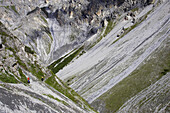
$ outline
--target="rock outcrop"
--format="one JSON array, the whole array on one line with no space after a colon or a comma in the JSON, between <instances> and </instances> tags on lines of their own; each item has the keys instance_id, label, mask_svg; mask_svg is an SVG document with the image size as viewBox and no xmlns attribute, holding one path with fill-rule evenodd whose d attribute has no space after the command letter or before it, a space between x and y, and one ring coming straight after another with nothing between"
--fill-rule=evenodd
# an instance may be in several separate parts
<instances>
[{"instance_id":1,"label":"rock outcrop","mask_svg":"<svg viewBox=\"0 0 170 113\"><path fill-rule=\"evenodd\" d=\"M147 4L151 3L151 0L115 0L76 0L78 1L72 0L65 1L59 0L56 2L53 0L48 1L44 0L27 1L13 0L8 2L4 1L1 2L1 22L13 33L26 45L33 49L40 57L41 61L45 63L50 63L54 60L59 59L63 55L74 49L84 42L97 32L103 26L102 22L106 19L108 21L114 19L119 15L126 11L136 8L144 7ZM74 38L71 37L74 35Z\"/></svg>"},{"instance_id":2,"label":"rock outcrop","mask_svg":"<svg viewBox=\"0 0 170 113\"><path fill-rule=\"evenodd\" d=\"M66 112L80 112L84 113L91 112L95 112L88 104L84 99L79 96L76 92L67 86L57 77L49 70L46 68L32 49L26 46L15 36L0 22L0 38L2 46L0 49L0 106L0 112L12 112L17 113L22 112L26 113L33 112L45 112L49 113ZM30 79L30 83L27 83L27 77L31 78ZM41 81L41 77L45 77L45 81Z\"/></svg>"},{"instance_id":3,"label":"rock outcrop","mask_svg":"<svg viewBox=\"0 0 170 113\"><path fill-rule=\"evenodd\" d=\"M6 1L0 1L0 96L0 112L34 112L41 112L40 109L47 112L91 113L95 112L88 103L95 108L95 110L101 113L124 112L167 112L169 104L169 92L168 88L170 67L169 66L169 25L169 8L170 4L168 0L63 0L10 0ZM28 76L30 79L30 84L26 82ZM44 81L41 81L41 77L44 77Z\"/></svg>"}]
</instances>

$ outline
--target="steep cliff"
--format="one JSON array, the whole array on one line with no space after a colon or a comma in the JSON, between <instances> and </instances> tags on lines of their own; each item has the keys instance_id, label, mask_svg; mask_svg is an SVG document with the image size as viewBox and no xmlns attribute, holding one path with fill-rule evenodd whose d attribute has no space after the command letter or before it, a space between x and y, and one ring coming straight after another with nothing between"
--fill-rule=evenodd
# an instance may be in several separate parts
<instances>
[{"instance_id":1,"label":"steep cliff","mask_svg":"<svg viewBox=\"0 0 170 113\"><path fill-rule=\"evenodd\" d=\"M71 0L66 0L64 1L60 0L54 1L56 0L36 0L32 1L12 0L7 1L1 1L1 22L13 33L26 45L33 49L40 57L41 61L48 64L64 55L74 49L78 47L92 36L98 32L98 29L100 32L103 25L105 19L108 21L117 18L117 16L123 13L132 9L142 7L147 4L148 1L138 0L133 1L129 0L114 0L110 1L106 0L100 0L96 1L92 0L77 0L79 1Z\"/></svg>"},{"instance_id":2,"label":"steep cliff","mask_svg":"<svg viewBox=\"0 0 170 113\"><path fill-rule=\"evenodd\" d=\"M47 113L66 112L94 112L85 100L81 97L73 90L66 85L57 77L51 71L44 67L35 53L32 49L26 46L15 36L0 22L0 42L1 46L0 51L0 104L0 112L2 113L11 112L18 113L43 112ZM30 79L30 83L27 83L27 77L31 78ZM44 77L44 81L41 81L41 77Z\"/></svg>"},{"instance_id":3,"label":"steep cliff","mask_svg":"<svg viewBox=\"0 0 170 113\"><path fill-rule=\"evenodd\" d=\"M78 113L95 112L89 104L94 107L96 111L103 113L121 112L168 112L169 101L170 101L168 88L169 84L170 56L169 49L169 32L170 4L168 0L27 0L12 0L4 1L0 0L0 5L0 90L0 109L3 113L6 109L9 112L42 112L65 112ZM31 83L27 84L27 77L31 77ZM44 76L44 82L40 81L42 76Z\"/></svg>"}]
</instances>

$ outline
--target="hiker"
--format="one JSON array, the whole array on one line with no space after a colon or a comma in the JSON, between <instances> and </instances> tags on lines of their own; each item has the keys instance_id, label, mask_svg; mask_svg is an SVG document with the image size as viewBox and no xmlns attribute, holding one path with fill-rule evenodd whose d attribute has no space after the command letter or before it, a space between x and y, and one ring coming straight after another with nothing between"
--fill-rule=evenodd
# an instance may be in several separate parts
<instances>
[{"instance_id":1,"label":"hiker","mask_svg":"<svg viewBox=\"0 0 170 113\"><path fill-rule=\"evenodd\" d=\"M28 83L30 83L30 78L28 76L27 81L28 79Z\"/></svg>"},{"instance_id":2,"label":"hiker","mask_svg":"<svg viewBox=\"0 0 170 113\"><path fill-rule=\"evenodd\" d=\"M0 49L4 48L3 47L1 43L0 45Z\"/></svg>"},{"instance_id":3,"label":"hiker","mask_svg":"<svg viewBox=\"0 0 170 113\"><path fill-rule=\"evenodd\" d=\"M44 80L43 75L41 79L43 81Z\"/></svg>"}]
</instances>

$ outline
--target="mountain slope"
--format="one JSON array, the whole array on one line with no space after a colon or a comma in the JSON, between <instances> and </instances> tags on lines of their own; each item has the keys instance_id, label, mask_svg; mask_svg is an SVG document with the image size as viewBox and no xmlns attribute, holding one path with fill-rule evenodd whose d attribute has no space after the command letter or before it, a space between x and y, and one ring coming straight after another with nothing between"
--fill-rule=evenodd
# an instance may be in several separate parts
<instances>
[{"instance_id":1,"label":"mountain slope","mask_svg":"<svg viewBox=\"0 0 170 113\"><path fill-rule=\"evenodd\" d=\"M96 1L90 0L56 0L36 0L32 1L14 0L10 0L6 1L1 1L0 4L1 13L0 11L1 22L14 34L16 35L23 44L28 46L34 50L38 55L40 59L44 64L48 65L53 62L65 55L74 49L78 48L92 36L101 30L102 26L104 26L105 22L115 18L119 15L123 13L124 11L128 11L132 9L136 9L148 4L150 0L127 0L129 1L123 0L110 0L112 1L104 0L100 0ZM101 37L95 37L94 41L98 40Z\"/></svg>"},{"instance_id":2,"label":"mountain slope","mask_svg":"<svg viewBox=\"0 0 170 113\"><path fill-rule=\"evenodd\" d=\"M152 7L152 5L148 6L140 13L135 17L137 21L135 25L131 25L131 22L125 21L122 19L113 29L109 34L105 37L95 46L89 51L62 70L57 74L61 79L72 84L69 86L74 89L83 97L100 111L102 111L106 107L112 110L108 112L112 112L113 108L117 108L115 110L120 107L119 101L126 102L127 100L121 100L123 93L119 100L114 100L117 96L113 99L111 95L120 95L119 92L115 94L114 89L113 92L108 91L117 84L127 77L154 51L159 47L161 43L166 44L164 40L169 41L169 5L170 5L168 1L164 1L160 6L156 7ZM149 86L151 84L144 85L139 91L138 88L141 84L134 89L132 89L132 96L130 93L128 99L135 94L139 93L143 89ZM165 62L167 66L164 68L169 70L169 58L167 54L165 57L168 61ZM117 37L120 33L123 27L129 32L123 32L122 36ZM154 83L160 79L155 79L150 83ZM155 77L158 73L162 73L160 69L159 72L155 73ZM103 100L106 100L100 98L107 98L108 102ZM167 52L170 50L168 49L163 52ZM94 103L100 100L102 100L98 103ZM151 69L146 67L146 71L147 70ZM141 81L145 82L148 80L143 80ZM103 108L100 106L104 106Z\"/></svg>"},{"instance_id":3,"label":"mountain slope","mask_svg":"<svg viewBox=\"0 0 170 113\"><path fill-rule=\"evenodd\" d=\"M170 68L169 45L169 35L170 17L169 0L79 0L47 0L35 0L33 1L13 0L7 1L0 1L0 75L0 104L1 112L35 112L41 112L41 110L45 112L75 112L79 113L84 112L95 112L88 103L95 108L95 110L102 113L123 112L168 112L169 102L169 72ZM31 83L27 84L27 77L31 77ZM44 82L40 81L42 76L44 76Z\"/></svg>"},{"instance_id":4,"label":"mountain slope","mask_svg":"<svg viewBox=\"0 0 170 113\"><path fill-rule=\"evenodd\" d=\"M31 48L25 46L20 42L18 38L13 35L1 22L0 25L0 33L1 39L0 37L2 47L0 49L0 82L0 96L1 94L0 101L0 112L46 112L50 113L61 112L94 112L87 102L82 98L73 90L66 85L57 77L49 70L42 66L35 53ZM27 83L27 77L31 78L30 79L30 84ZM42 76L46 79L44 81L40 81Z\"/></svg>"}]
</instances>

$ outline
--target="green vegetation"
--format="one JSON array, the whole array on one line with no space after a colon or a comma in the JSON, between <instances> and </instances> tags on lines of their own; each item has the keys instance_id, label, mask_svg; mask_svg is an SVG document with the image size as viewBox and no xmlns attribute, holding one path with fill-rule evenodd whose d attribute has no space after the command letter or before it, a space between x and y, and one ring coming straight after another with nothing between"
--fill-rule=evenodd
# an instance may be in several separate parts
<instances>
[{"instance_id":1,"label":"green vegetation","mask_svg":"<svg viewBox=\"0 0 170 113\"><path fill-rule=\"evenodd\" d=\"M54 62L50 65L47 67L50 69L54 68L57 63L58 65L59 61L60 63L62 59L66 57L62 57L60 58L56 61Z\"/></svg>"},{"instance_id":2,"label":"green vegetation","mask_svg":"<svg viewBox=\"0 0 170 113\"><path fill-rule=\"evenodd\" d=\"M27 62L29 66L29 70L28 68L29 72L30 72L40 80L42 76L46 75L42 72L42 71L39 65L35 63L36 64L33 64L29 62Z\"/></svg>"},{"instance_id":3,"label":"green vegetation","mask_svg":"<svg viewBox=\"0 0 170 113\"><path fill-rule=\"evenodd\" d=\"M27 82L27 78L26 77L23 73L20 67L19 69L19 73L21 78L19 79L24 83L26 83Z\"/></svg>"},{"instance_id":4,"label":"green vegetation","mask_svg":"<svg viewBox=\"0 0 170 113\"><path fill-rule=\"evenodd\" d=\"M82 50L78 57L82 56L85 52L86 53L87 52L83 50L83 52Z\"/></svg>"},{"instance_id":5,"label":"green vegetation","mask_svg":"<svg viewBox=\"0 0 170 113\"><path fill-rule=\"evenodd\" d=\"M6 32L0 30L0 35L10 37Z\"/></svg>"},{"instance_id":6,"label":"green vegetation","mask_svg":"<svg viewBox=\"0 0 170 113\"><path fill-rule=\"evenodd\" d=\"M26 65L16 54L15 48L14 50L12 47L8 47L6 44L6 49L10 50L11 51L12 51L14 56L17 61L18 64L25 69L28 70Z\"/></svg>"},{"instance_id":7,"label":"green vegetation","mask_svg":"<svg viewBox=\"0 0 170 113\"><path fill-rule=\"evenodd\" d=\"M52 38L51 32L46 32L52 41L53 41L53 36Z\"/></svg>"},{"instance_id":8,"label":"green vegetation","mask_svg":"<svg viewBox=\"0 0 170 113\"><path fill-rule=\"evenodd\" d=\"M48 24L47 20L42 16L41 15L42 20L47 24Z\"/></svg>"},{"instance_id":9,"label":"green vegetation","mask_svg":"<svg viewBox=\"0 0 170 113\"><path fill-rule=\"evenodd\" d=\"M156 52L151 54L151 57L148 57L145 61L144 63L143 63L133 72L126 78L120 82L111 89L104 94L100 97L98 99L105 102L106 106L106 109L110 111L115 112L129 99L137 94L141 91L157 81L168 72L170 71L170 53L168 52L169 48L167 46L165 47L160 47Z\"/></svg>"},{"instance_id":10,"label":"green vegetation","mask_svg":"<svg viewBox=\"0 0 170 113\"><path fill-rule=\"evenodd\" d=\"M90 46L88 49L92 48L93 47L99 42L101 41L103 37L105 37L109 32L110 34L110 32L115 26L116 24L117 23L112 21L114 20L110 20L109 22L108 20L108 24L105 30L104 31L104 27L102 28L101 33L99 36L101 37L98 39L96 40L98 41L96 41L91 45ZM104 32L104 34L102 36L101 34Z\"/></svg>"},{"instance_id":11,"label":"green vegetation","mask_svg":"<svg viewBox=\"0 0 170 113\"><path fill-rule=\"evenodd\" d=\"M19 66L18 71L20 75L20 77L15 75L10 69L12 68L8 66L7 68L9 72L3 69L5 72L1 73L0 71L0 79L2 82L9 83L18 83L22 81L22 82L26 82L27 80L26 76L24 75L23 70L30 72L36 77L40 80L42 76L44 76L45 75L42 70L42 69L37 63L37 62L32 63L32 62L28 60L30 59L26 59L26 61L21 60L17 53L18 52L15 46L7 45L10 43L5 43L5 50L7 49L13 52L13 56L17 62L16 62ZM51 71L50 77L45 80L45 84L46 83L55 89L63 94L74 102L82 108L86 110L92 109L88 103L81 97L72 89L70 88L64 83L52 72ZM66 55L64 58L66 59L62 59L62 58L56 63L59 63L57 69L61 69L65 66L70 62L72 61L72 59L76 57L81 51L82 53L84 48L83 46L76 50L75 50L68 54L72 54L70 55ZM51 95L46 95L49 97L61 102L66 105L69 105L64 101L60 100L57 98L55 98ZM29 53L33 53L31 49L29 47L25 46L25 51ZM13 38L12 34L9 39L12 43L11 39L13 39ZM38 99L41 101L42 101L41 98L36 98ZM32 96L35 98L37 96L31 95ZM56 67L52 68L52 67L49 68L56 69ZM60 82L58 83L57 81L59 80ZM53 63L52 66L55 66ZM2 57L6 57L8 56L4 56ZM56 82L56 78L58 79ZM6 31L5 33L7 33ZM5 39L4 37L3 39ZM11 74L12 72L12 76ZM67 56L69 57L66 57Z\"/></svg>"},{"instance_id":12,"label":"green vegetation","mask_svg":"<svg viewBox=\"0 0 170 113\"><path fill-rule=\"evenodd\" d=\"M13 57L13 55L9 55L9 57Z\"/></svg>"},{"instance_id":13,"label":"green vegetation","mask_svg":"<svg viewBox=\"0 0 170 113\"><path fill-rule=\"evenodd\" d=\"M14 74L11 70L11 67L7 67L8 71L6 70L5 69L5 73L1 73L0 80L3 82L12 83L16 83L20 82L17 80L20 80L24 82L25 82L26 78L24 74L23 74L21 69L19 69L19 71L21 78L20 78ZM23 67L26 68L26 66L20 59L16 54L17 53L17 49L15 45L12 47L11 47L5 43L7 42L6 37L3 37L2 40L3 44L5 44L5 51L8 50L14 53L12 54L14 55L4 56L3 55L3 59L6 59L6 57L15 57L15 60L16 58L18 64ZM0 33L4 35L2 36L6 36L11 38L9 39L12 41L17 38L11 34L4 26L0 21L0 27L1 25L3 29L0 29L1 32Z\"/></svg>"},{"instance_id":14,"label":"green vegetation","mask_svg":"<svg viewBox=\"0 0 170 113\"><path fill-rule=\"evenodd\" d=\"M13 29L13 31L17 30L17 29L21 28L22 25L19 25L19 26Z\"/></svg>"},{"instance_id":15,"label":"green vegetation","mask_svg":"<svg viewBox=\"0 0 170 113\"><path fill-rule=\"evenodd\" d=\"M47 27L43 25L41 25L41 27L42 31L46 32L53 42L53 40L52 35L50 31L49 27Z\"/></svg>"},{"instance_id":16,"label":"green vegetation","mask_svg":"<svg viewBox=\"0 0 170 113\"><path fill-rule=\"evenodd\" d=\"M107 26L104 34L103 35L104 38L109 32L110 34L110 32L114 27L116 24L116 22L113 22L111 19L109 22L108 20L108 25Z\"/></svg>"},{"instance_id":17,"label":"green vegetation","mask_svg":"<svg viewBox=\"0 0 170 113\"><path fill-rule=\"evenodd\" d=\"M33 51L33 49L32 51L30 47L26 46L25 47L25 52L32 54L36 53Z\"/></svg>"},{"instance_id":18,"label":"green vegetation","mask_svg":"<svg viewBox=\"0 0 170 113\"><path fill-rule=\"evenodd\" d=\"M16 61L17 59L17 63L26 70L28 70L26 65L13 51Z\"/></svg>"},{"instance_id":19,"label":"green vegetation","mask_svg":"<svg viewBox=\"0 0 170 113\"><path fill-rule=\"evenodd\" d=\"M91 108L91 106L80 96L72 89L70 88L64 83L52 72L51 71L52 76L48 78L45 82L46 83L58 91L63 94L74 102L77 103L81 108L82 106L82 104L83 102L86 106L84 106L86 110L87 109L89 108L93 110L93 108ZM57 78L62 84L62 86L57 82L55 78ZM82 103L80 103L81 101Z\"/></svg>"},{"instance_id":20,"label":"green vegetation","mask_svg":"<svg viewBox=\"0 0 170 113\"><path fill-rule=\"evenodd\" d=\"M6 75L5 73L1 73L0 76L0 81L7 83L18 83L18 81L14 76L10 74L6 71Z\"/></svg>"},{"instance_id":21,"label":"green vegetation","mask_svg":"<svg viewBox=\"0 0 170 113\"><path fill-rule=\"evenodd\" d=\"M46 49L46 53L49 54L51 49L51 43L46 42L49 43L47 45L48 47Z\"/></svg>"},{"instance_id":22,"label":"green vegetation","mask_svg":"<svg viewBox=\"0 0 170 113\"><path fill-rule=\"evenodd\" d=\"M130 11L134 12L139 10L139 8L137 7L135 8L134 8Z\"/></svg>"},{"instance_id":23,"label":"green vegetation","mask_svg":"<svg viewBox=\"0 0 170 113\"><path fill-rule=\"evenodd\" d=\"M60 61L62 60L60 58L58 61L49 66L53 72L53 73L57 73L58 71L62 69L74 59L83 49L84 47L83 46L81 47L76 51L74 53L67 57L55 67L52 68L53 65L54 67L54 64L55 64Z\"/></svg>"},{"instance_id":24,"label":"green vegetation","mask_svg":"<svg viewBox=\"0 0 170 113\"><path fill-rule=\"evenodd\" d=\"M29 71L38 78L41 79L42 76L44 76L44 74L41 69L39 65L36 63L34 64L30 63L30 61L27 62L27 64L23 62L17 54L16 55L17 51L17 48L14 46L13 48L6 44L5 47L5 49L7 49L11 51L12 53L13 51L13 56L10 57L15 57L16 61L17 59L17 64L27 71ZM19 70L18 70L21 77L22 78L18 78L16 75L17 78L23 82L26 82L27 81L26 77L23 73L21 69L19 67ZM34 51L30 50L32 49L28 47L26 45L25 47L25 51L31 54L34 54ZM12 83L16 83L14 80L14 76L13 76L8 73L7 74L11 79L12 81L9 81L10 84L10 82ZM11 37L12 41L14 37L15 39L15 36L10 36L9 34L9 37ZM3 39L6 39L4 38L2 39L4 43L7 41ZM7 34L8 32L5 27L6 32L3 32ZM0 77L3 78L5 77L4 73L3 76ZM3 25L1 22L0 25ZM7 79L2 80L4 81ZM26 66L29 65L29 67ZM12 82L13 80L15 82ZM10 35L10 32L9 33Z\"/></svg>"},{"instance_id":25,"label":"green vegetation","mask_svg":"<svg viewBox=\"0 0 170 113\"><path fill-rule=\"evenodd\" d=\"M90 46L88 49L90 49L94 47L98 42L100 42L103 37L104 36L100 36L99 40L98 38L97 40L98 41L96 41L91 45Z\"/></svg>"},{"instance_id":26,"label":"green vegetation","mask_svg":"<svg viewBox=\"0 0 170 113\"><path fill-rule=\"evenodd\" d=\"M149 12L140 18L138 22L137 22L133 25L128 28L125 29L123 34L120 35L119 38L114 41L113 41L111 45L113 44L123 37L132 30L144 21L151 12L152 10L149 11Z\"/></svg>"},{"instance_id":27,"label":"green vegetation","mask_svg":"<svg viewBox=\"0 0 170 113\"><path fill-rule=\"evenodd\" d=\"M60 102L61 102L61 100L57 98L56 98L53 96L49 94L42 94L45 95L51 98Z\"/></svg>"},{"instance_id":28,"label":"green vegetation","mask_svg":"<svg viewBox=\"0 0 170 113\"><path fill-rule=\"evenodd\" d=\"M8 10L10 10L9 6L2 6L4 7Z\"/></svg>"},{"instance_id":29,"label":"green vegetation","mask_svg":"<svg viewBox=\"0 0 170 113\"><path fill-rule=\"evenodd\" d=\"M15 7L15 5L10 5L12 6L0 6L0 7L4 7L8 10L12 9L15 13L19 15L19 13L17 11Z\"/></svg>"},{"instance_id":30,"label":"green vegetation","mask_svg":"<svg viewBox=\"0 0 170 113\"><path fill-rule=\"evenodd\" d=\"M76 103L78 103L78 101L74 96L69 93L68 89L63 87L59 84L58 83L55 79L55 75L54 75L50 77L45 81L45 82L50 85L50 86L54 88L58 91L65 95L69 98Z\"/></svg>"},{"instance_id":31,"label":"green vegetation","mask_svg":"<svg viewBox=\"0 0 170 113\"><path fill-rule=\"evenodd\" d=\"M28 70L26 65L23 61L18 58L20 57L17 57L17 63L22 67L27 70Z\"/></svg>"},{"instance_id":32,"label":"green vegetation","mask_svg":"<svg viewBox=\"0 0 170 113\"><path fill-rule=\"evenodd\" d=\"M14 5L12 5L11 8L15 13L19 15L19 14L16 9Z\"/></svg>"},{"instance_id":33,"label":"green vegetation","mask_svg":"<svg viewBox=\"0 0 170 113\"><path fill-rule=\"evenodd\" d=\"M63 103L63 104L67 106L68 105L70 105L64 101L54 97L55 96L53 96L49 94L43 94L47 96L48 96L48 97L58 101Z\"/></svg>"},{"instance_id":34,"label":"green vegetation","mask_svg":"<svg viewBox=\"0 0 170 113\"><path fill-rule=\"evenodd\" d=\"M102 40L103 36L101 36L101 35L104 31L104 27L102 27L100 35L99 35L100 37L100 38L96 40L98 41L96 41L91 45L90 45L88 49L90 49L96 45L96 44Z\"/></svg>"},{"instance_id":35,"label":"green vegetation","mask_svg":"<svg viewBox=\"0 0 170 113\"><path fill-rule=\"evenodd\" d=\"M0 35L12 38L17 38L11 34L9 30L6 29L4 25L0 22L0 26L2 26L2 28L0 30ZM4 41L2 42L5 43L6 41L7 40L3 38Z\"/></svg>"},{"instance_id":36,"label":"green vegetation","mask_svg":"<svg viewBox=\"0 0 170 113\"><path fill-rule=\"evenodd\" d=\"M170 69L163 69L163 71L161 73L162 76L167 74L168 71L169 73Z\"/></svg>"}]
</instances>

